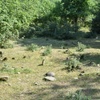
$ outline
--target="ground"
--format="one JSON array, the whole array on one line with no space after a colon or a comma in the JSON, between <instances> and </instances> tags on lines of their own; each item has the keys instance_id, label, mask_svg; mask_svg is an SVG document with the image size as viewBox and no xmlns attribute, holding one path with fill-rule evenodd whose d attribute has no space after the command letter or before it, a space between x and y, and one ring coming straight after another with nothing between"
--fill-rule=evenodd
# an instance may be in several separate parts
<instances>
[{"instance_id":1,"label":"ground","mask_svg":"<svg viewBox=\"0 0 100 100\"><path fill-rule=\"evenodd\" d=\"M34 38L32 39L23 39L16 41L10 41L14 46L13 48L7 49L0 49L3 53L3 57L1 57L0 68L0 77L3 76L9 76L8 80L5 82L0 81L0 99L3 100L54 100L67 100L67 96L71 93L75 93L76 91L81 90L85 95L90 96L91 96L93 100L100 100L100 49L100 38L98 39L89 39L69 40L58 40L43 38ZM81 54L85 54L85 58L83 62L82 60L82 68L81 70L77 70L70 72L67 71L66 66L66 58L72 55L78 55ZM53 71L56 75L56 81L51 82L49 81L45 81L43 80L44 76L44 74L49 71ZM82 52L80 52L76 51L77 43L78 41L83 43L89 47ZM47 45L48 47L48 45L52 44L52 52L50 55L46 56L42 56L42 53ZM37 50L33 52L29 51L27 51L27 46L31 44L32 43L36 44L39 46ZM81 71L85 71L85 75L83 76L79 76L79 75ZM90 62L94 62L96 66L92 65L88 65L86 64ZM43 66L41 66L42 60L45 59L45 62ZM65 50L66 52L66 48L70 50L70 52L64 53ZM1 60L5 57L7 57L7 60L3 61ZM4 68L6 67L7 70L2 71L3 67Z\"/></svg>"}]
</instances>

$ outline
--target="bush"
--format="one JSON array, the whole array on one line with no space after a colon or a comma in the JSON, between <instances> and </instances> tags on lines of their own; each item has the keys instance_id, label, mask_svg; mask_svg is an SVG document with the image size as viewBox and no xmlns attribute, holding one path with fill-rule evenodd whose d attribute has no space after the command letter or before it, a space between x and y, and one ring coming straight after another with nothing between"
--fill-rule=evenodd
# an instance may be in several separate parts
<instances>
[{"instance_id":1,"label":"bush","mask_svg":"<svg viewBox=\"0 0 100 100\"><path fill-rule=\"evenodd\" d=\"M52 10L55 6L55 2L58 0L50 1L46 0L40 1L42 0L22 0L24 1L16 0L17 1L10 0L10 1L8 0L4 1L6 0L1 0L0 3L0 34L4 34L4 32L7 36L8 32L12 38L12 36L14 37L18 37L24 35L24 33L27 29L28 28L30 23L34 21L34 23L36 19L40 19L40 17L46 16L50 14ZM43 22L45 21L45 17L44 20L41 21ZM47 19L49 18L48 16Z\"/></svg>"},{"instance_id":2,"label":"bush","mask_svg":"<svg viewBox=\"0 0 100 100\"><path fill-rule=\"evenodd\" d=\"M80 68L80 64L81 64L78 59L74 58L70 58L69 60L68 58L66 65L68 66L66 67L68 71L72 71L76 69L79 69Z\"/></svg>"},{"instance_id":3,"label":"bush","mask_svg":"<svg viewBox=\"0 0 100 100\"><path fill-rule=\"evenodd\" d=\"M84 50L86 47L86 45L85 45L80 42L78 42L78 44L77 51L81 51L80 52L84 51Z\"/></svg>"},{"instance_id":4,"label":"bush","mask_svg":"<svg viewBox=\"0 0 100 100\"><path fill-rule=\"evenodd\" d=\"M35 51L39 48L38 47L37 45L32 43L32 44L27 47L27 50L34 52Z\"/></svg>"},{"instance_id":5,"label":"bush","mask_svg":"<svg viewBox=\"0 0 100 100\"><path fill-rule=\"evenodd\" d=\"M52 45L49 46L48 45L42 54L42 56L49 56L47 55L51 54L52 50Z\"/></svg>"},{"instance_id":6,"label":"bush","mask_svg":"<svg viewBox=\"0 0 100 100\"><path fill-rule=\"evenodd\" d=\"M9 38L5 33L4 35L0 34L0 48L5 48L3 49L9 48L13 48L13 45L9 43Z\"/></svg>"}]
</instances>

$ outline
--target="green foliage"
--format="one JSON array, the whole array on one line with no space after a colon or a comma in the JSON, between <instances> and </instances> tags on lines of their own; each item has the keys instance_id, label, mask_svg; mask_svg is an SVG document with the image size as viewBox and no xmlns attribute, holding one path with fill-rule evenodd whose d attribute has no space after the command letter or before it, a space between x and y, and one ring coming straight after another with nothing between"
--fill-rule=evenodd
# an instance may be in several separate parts
<instances>
[{"instance_id":1,"label":"green foliage","mask_svg":"<svg viewBox=\"0 0 100 100\"><path fill-rule=\"evenodd\" d=\"M42 56L47 56L51 54L52 50L52 45L49 46L48 45L42 54Z\"/></svg>"},{"instance_id":2,"label":"green foliage","mask_svg":"<svg viewBox=\"0 0 100 100\"><path fill-rule=\"evenodd\" d=\"M7 39L11 38L9 39L14 38L19 38L17 37L22 36L29 26L31 22L32 22L36 19L41 19L39 18L45 16L49 15L49 14L55 6L55 3L57 0L52 1L44 0L43 1L39 0L22 0L24 1L16 0L15 1L11 0L10 1L8 0L4 1L6 0L1 0L0 3L0 34L4 35L4 34L10 38Z\"/></svg>"},{"instance_id":3,"label":"green foliage","mask_svg":"<svg viewBox=\"0 0 100 100\"><path fill-rule=\"evenodd\" d=\"M78 44L77 51L81 51L80 52L84 51L84 50L86 47L86 45L85 45L80 42L78 42Z\"/></svg>"},{"instance_id":4,"label":"green foliage","mask_svg":"<svg viewBox=\"0 0 100 100\"><path fill-rule=\"evenodd\" d=\"M96 8L97 4L96 6L97 2L98 1L92 0L61 0L63 6L64 14L65 16L62 17L66 17L75 22L73 23L76 24L77 24L77 22L82 20L85 21L83 19L87 17L87 16L92 14L94 10L94 9L91 8Z\"/></svg>"},{"instance_id":5,"label":"green foliage","mask_svg":"<svg viewBox=\"0 0 100 100\"><path fill-rule=\"evenodd\" d=\"M76 69L79 69L80 64L81 64L78 59L74 58L70 58L72 59L68 59L66 63L67 67L66 67L68 71L72 71Z\"/></svg>"},{"instance_id":6,"label":"green foliage","mask_svg":"<svg viewBox=\"0 0 100 100\"><path fill-rule=\"evenodd\" d=\"M97 16L93 19L92 24L91 31L94 33L100 34L100 10L97 14Z\"/></svg>"},{"instance_id":7,"label":"green foliage","mask_svg":"<svg viewBox=\"0 0 100 100\"><path fill-rule=\"evenodd\" d=\"M37 45L32 43L32 44L27 47L27 50L34 52L35 51L39 48L38 47Z\"/></svg>"},{"instance_id":8,"label":"green foliage","mask_svg":"<svg viewBox=\"0 0 100 100\"><path fill-rule=\"evenodd\" d=\"M92 100L90 96L86 96L83 92L82 94L82 91L79 91L73 94L71 94L66 98L69 100Z\"/></svg>"},{"instance_id":9,"label":"green foliage","mask_svg":"<svg viewBox=\"0 0 100 100\"><path fill-rule=\"evenodd\" d=\"M25 73L25 74L33 72L30 70L32 69L26 68L15 68L10 66L6 64L4 64L2 68L1 67L0 72L5 73L16 74L21 73Z\"/></svg>"},{"instance_id":10,"label":"green foliage","mask_svg":"<svg viewBox=\"0 0 100 100\"><path fill-rule=\"evenodd\" d=\"M9 43L8 38L8 36L6 34L2 35L4 34L0 34L0 48L5 48L3 49L9 48L13 48L13 45Z\"/></svg>"},{"instance_id":11,"label":"green foliage","mask_svg":"<svg viewBox=\"0 0 100 100\"><path fill-rule=\"evenodd\" d=\"M83 23L84 22L86 17L88 16L89 19L92 19L94 16L94 12L98 11L97 10L97 5L96 7L97 2L94 0L54 0L22 0L24 1L18 0L1 0L0 3L0 35L4 36L3 37L2 40L0 37L0 45L1 47L3 43L1 43L7 41L10 39L17 39L17 38L25 36L26 38L30 38L30 37L35 35L44 36L50 36L54 38L61 39L75 39L77 34L76 34L79 28L79 23ZM67 23L67 25L64 24ZM93 8L95 9L92 9Z\"/></svg>"}]
</instances>

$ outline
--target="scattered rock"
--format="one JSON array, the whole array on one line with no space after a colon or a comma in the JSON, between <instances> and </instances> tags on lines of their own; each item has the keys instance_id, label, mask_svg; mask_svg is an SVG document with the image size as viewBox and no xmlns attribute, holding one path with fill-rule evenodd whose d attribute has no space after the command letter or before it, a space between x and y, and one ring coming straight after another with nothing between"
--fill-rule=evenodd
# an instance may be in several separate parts
<instances>
[{"instance_id":1,"label":"scattered rock","mask_svg":"<svg viewBox=\"0 0 100 100\"><path fill-rule=\"evenodd\" d=\"M23 56L23 59L27 57L25 56Z\"/></svg>"},{"instance_id":2,"label":"scattered rock","mask_svg":"<svg viewBox=\"0 0 100 100\"><path fill-rule=\"evenodd\" d=\"M36 82L35 81L34 85L40 85L40 83Z\"/></svg>"},{"instance_id":3,"label":"scattered rock","mask_svg":"<svg viewBox=\"0 0 100 100\"><path fill-rule=\"evenodd\" d=\"M14 56L12 59L13 60L15 60Z\"/></svg>"},{"instance_id":4,"label":"scattered rock","mask_svg":"<svg viewBox=\"0 0 100 100\"><path fill-rule=\"evenodd\" d=\"M0 76L0 81L7 81L9 77L7 76L2 76L1 78Z\"/></svg>"},{"instance_id":5,"label":"scattered rock","mask_svg":"<svg viewBox=\"0 0 100 100\"><path fill-rule=\"evenodd\" d=\"M97 64L97 67L100 67L100 64Z\"/></svg>"},{"instance_id":6,"label":"scattered rock","mask_svg":"<svg viewBox=\"0 0 100 100\"><path fill-rule=\"evenodd\" d=\"M44 76L44 80L51 81L55 81L56 80L55 77L50 76L46 76L45 78Z\"/></svg>"},{"instance_id":7,"label":"scattered rock","mask_svg":"<svg viewBox=\"0 0 100 100\"><path fill-rule=\"evenodd\" d=\"M22 74L19 72L17 72L17 74Z\"/></svg>"},{"instance_id":8,"label":"scattered rock","mask_svg":"<svg viewBox=\"0 0 100 100\"><path fill-rule=\"evenodd\" d=\"M84 74L85 73L80 73L79 76L83 76Z\"/></svg>"},{"instance_id":9,"label":"scattered rock","mask_svg":"<svg viewBox=\"0 0 100 100\"><path fill-rule=\"evenodd\" d=\"M85 71L81 71L81 73L85 73Z\"/></svg>"},{"instance_id":10,"label":"scattered rock","mask_svg":"<svg viewBox=\"0 0 100 100\"><path fill-rule=\"evenodd\" d=\"M8 86L11 86L10 82L9 84L8 82Z\"/></svg>"},{"instance_id":11,"label":"scattered rock","mask_svg":"<svg viewBox=\"0 0 100 100\"><path fill-rule=\"evenodd\" d=\"M6 57L1 60L4 61L5 61L9 58Z\"/></svg>"},{"instance_id":12,"label":"scattered rock","mask_svg":"<svg viewBox=\"0 0 100 100\"><path fill-rule=\"evenodd\" d=\"M55 73L53 72L48 72L44 75L48 76L55 77Z\"/></svg>"},{"instance_id":13,"label":"scattered rock","mask_svg":"<svg viewBox=\"0 0 100 100\"><path fill-rule=\"evenodd\" d=\"M69 60L71 58L67 57L66 60Z\"/></svg>"},{"instance_id":14,"label":"scattered rock","mask_svg":"<svg viewBox=\"0 0 100 100\"><path fill-rule=\"evenodd\" d=\"M78 77L74 77L75 80L78 80Z\"/></svg>"}]
</instances>

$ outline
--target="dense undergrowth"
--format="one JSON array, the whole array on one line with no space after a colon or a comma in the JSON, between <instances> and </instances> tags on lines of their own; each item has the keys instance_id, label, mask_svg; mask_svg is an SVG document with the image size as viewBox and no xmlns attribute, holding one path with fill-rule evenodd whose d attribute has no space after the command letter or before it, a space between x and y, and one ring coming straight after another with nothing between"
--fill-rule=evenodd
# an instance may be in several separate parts
<instances>
[{"instance_id":1,"label":"dense undergrowth","mask_svg":"<svg viewBox=\"0 0 100 100\"><path fill-rule=\"evenodd\" d=\"M44 0L24 0L22 1L18 0L12 1L14 0L1 0L0 3L0 48L4 48L5 42L7 45L8 40L11 39L17 39L21 37L30 38L36 36L50 37L58 39L76 39L80 37L96 37L96 35L94 31L97 28L93 29L93 28L98 25L93 26L92 24L92 28L91 30L94 32L90 32L86 34L84 32L80 31L79 32L80 27L84 27L83 26L87 27L88 25L89 29L91 26L92 17L93 19L94 17L95 19L96 13L95 14L93 13L99 10L95 9L95 11L92 9L90 9L94 7L97 8L97 7L96 3L93 2L93 0L84 1L84 6L82 3L82 8L78 8L80 7L74 5L75 8L76 6L76 10L80 9L80 12L72 13L73 8L72 3L74 2L70 3L62 0L50 0L52 1ZM72 10L67 11L66 10L67 8L63 5L67 3L69 3L69 8L70 6ZM86 18L85 19L84 14L88 14ZM74 1L76 5L79 1L77 0L77 1L78 2ZM85 5L87 9L89 6L89 10L85 9ZM76 18L77 19L75 24L75 16ZM95 22L95 20L93 20L93 25ZM91 10L91 14L90 12L87 12ZM98 23L99 23L99 19L98 18ZM89 5L86 4L88 3ZM84 13L83 11L84 9ZM97 18L99 17L96 17Z\"/></svg>"}]
</instances>

